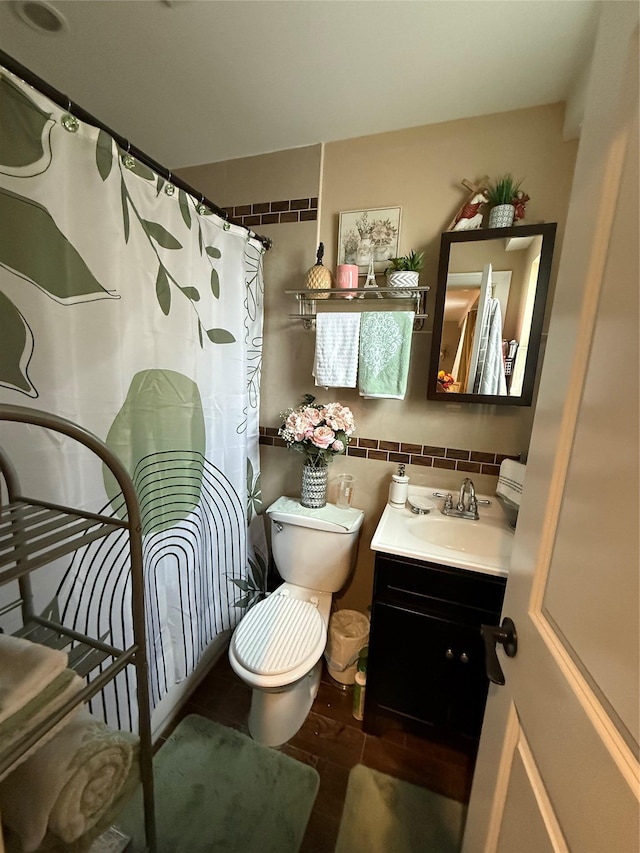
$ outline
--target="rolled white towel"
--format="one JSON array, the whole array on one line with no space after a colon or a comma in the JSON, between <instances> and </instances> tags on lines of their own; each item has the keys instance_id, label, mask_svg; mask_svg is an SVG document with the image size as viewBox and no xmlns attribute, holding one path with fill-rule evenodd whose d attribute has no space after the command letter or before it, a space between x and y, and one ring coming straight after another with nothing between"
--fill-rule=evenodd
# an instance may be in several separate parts
<instances>
[{"instance_id":1,"label":"rolled white towel","mask_svg":"<svg viewBox=\"0 0 640 853\"><path fill-rule=\"evenodd\" d=\"M511 459L506 459L501 463L496 491L497 496L502 496L509 500L518 507L520 506L524 487L526 469L526 465Z\"/></svg>"},{"instance_id":2,"label":"rolled white towel","mask_svg":"<svg viewBox=\"0 0 640 853\"><path fill-rule=\"evenodd\" d=\"M62 731L0 783L0 812L4 821L20 838L24 853L32 853L40 846L48 828L65 843L72 843L94 827L114 803L121 791L129 773L138 739L136 735L112 730L83 709Z\"/></svg>"},{"instance_id":3,"label":"rolled white towel","mask_svg":"<svg viewBox=\"0 0 640 853\"><path fill-rule=\"evenodd\" d=\"M25 736L30 733L57 711L85 687L85 681L69 669L64 669L57 678L17 712L0 724L0 753L4 753L14 747ZM0 781L7 777L13 767L24 762L62 729L81 709L81 705L75 705L59 722L47 729L34 745L26 749L21 749L20 756L10 768L0 773Z\"/></svg>"},{"instance_id":4,"label":"rolled white towel","mask_svg":"<svg viewBox=\"0 0 640 853\"><path fill-rule=\"evenodd\" d=\"M12 635L0 634L0 724L19 711L53 681L67 667L68 655L63 651L49 648Z\"/></svg>"}]
</instances>

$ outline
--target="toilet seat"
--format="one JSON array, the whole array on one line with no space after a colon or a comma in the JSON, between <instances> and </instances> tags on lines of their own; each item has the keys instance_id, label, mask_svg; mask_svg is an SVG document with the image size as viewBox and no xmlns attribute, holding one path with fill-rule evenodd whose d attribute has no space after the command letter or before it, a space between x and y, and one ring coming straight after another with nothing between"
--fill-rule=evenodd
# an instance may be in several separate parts
<instances>
[{"instance_id":1,"label":"toilet seat","mask_svg":"<svg viewBox=\"0 0 640 853\"><path fill-rule=\"evenodd\" d=\"M327 636L325 623L316 606L310 602L286 595L274 594L252 608L241 621L233 634L232 651L242 667L258 676L279 676L313 666L324 650Z\"/></svg>"}]
</instances>

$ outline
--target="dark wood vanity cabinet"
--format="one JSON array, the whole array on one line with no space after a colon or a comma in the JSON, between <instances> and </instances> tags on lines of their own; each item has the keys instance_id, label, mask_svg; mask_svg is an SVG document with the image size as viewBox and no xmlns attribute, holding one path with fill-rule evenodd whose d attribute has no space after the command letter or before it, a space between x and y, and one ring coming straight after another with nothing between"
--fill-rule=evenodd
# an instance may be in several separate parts
<instances>
[{"instance_id":1,"label":"dark wood vanity cabinet","mask_svg":"<svg viewBox=\"0 0 640 853\"><path fill-rule=\"evenodd\" d=\"M366 732L381 735L391 720L399 721L409 730L454 738L477 739L480 735L489 682L485 672L483 639L480 632L481 624L499 624L506 578L401 557L378 553L376 557L374 588L369 647L366 700L363 726Z\"/></svg>"}]
</instances>

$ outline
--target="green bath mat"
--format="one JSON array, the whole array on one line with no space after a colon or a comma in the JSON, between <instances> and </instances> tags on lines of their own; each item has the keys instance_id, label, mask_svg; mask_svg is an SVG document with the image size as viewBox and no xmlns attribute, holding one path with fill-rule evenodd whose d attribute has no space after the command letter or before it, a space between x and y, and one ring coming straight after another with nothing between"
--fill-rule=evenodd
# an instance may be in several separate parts
<instances>
[{"instance_id":1,"label":"green bath mat","mask_svg":"<svg viewBox=\"0 0 640 853\"><path fill-rule=\"evenodd\" d=\"M241 733L196 715L183 719L154 758L155 801L158 853L298 853L319 785L319 774L312 768L275 750L263 746ZM139 791L116 822L118 829L135 838L133 850L143 850L141 797Z\"/></svg>"},{"instance_id":2,"label":"green bath mat","mask_svg":"<svg viewBox=\"0 0 640 853\"><path fill-rule=\"evenodd\" d=\"M458 802L361 765L356 765L350 772L344 808L335 853L456 853L460 850L465 812L465 807Z\"/></svg>"}]
</instances>

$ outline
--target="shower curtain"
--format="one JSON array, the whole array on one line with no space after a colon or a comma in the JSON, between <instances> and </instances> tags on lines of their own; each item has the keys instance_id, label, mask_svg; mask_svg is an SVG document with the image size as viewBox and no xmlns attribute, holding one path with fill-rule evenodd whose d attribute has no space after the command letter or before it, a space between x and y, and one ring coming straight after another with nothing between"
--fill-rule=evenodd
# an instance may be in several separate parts
<instances>
[{"instance_id":1,"label":"shower curtain","mask_svg":"<svg viewBox=\"0 0 640 853\"><path fill-rule=\"evenodd\" d=\"M233 628L246 608L264 592L267 550L262 526L258 434L263 310L262 245L244 229L230 225L121 149L109 135L80 121L4 69L0 71L0 402L31 406L66 417L95 433L117 452L134 480L141 504L151 700L153 708L167 691L187 678L216 636ZM37 609L119 648L132 642L126 538L112 535L32 576ZM112 476L77 443L34 427L0 424L0 443L15 463L25 495L109 515L120 516L124 505ZM134 676L128 667L92 705L110 724L136 728ZM3 587L0 596L15 598L15 591ZM5 630L16 629L5 616L0 622Z\"/></svg>"}]
</instances>

